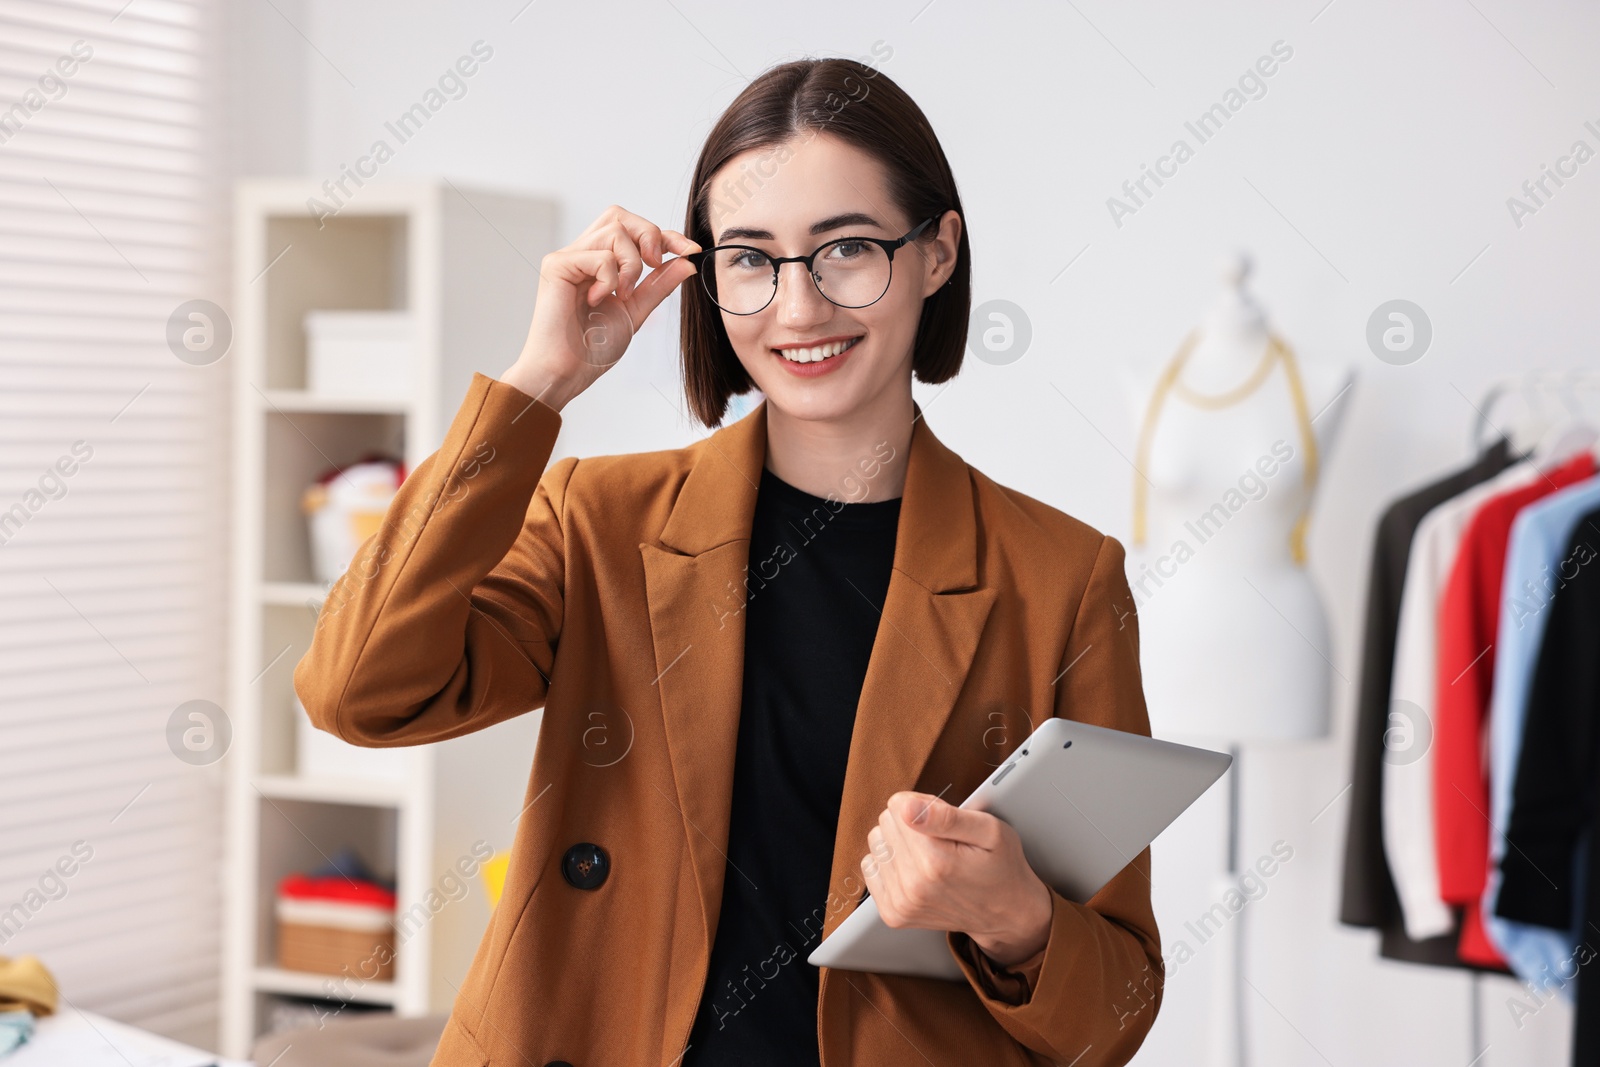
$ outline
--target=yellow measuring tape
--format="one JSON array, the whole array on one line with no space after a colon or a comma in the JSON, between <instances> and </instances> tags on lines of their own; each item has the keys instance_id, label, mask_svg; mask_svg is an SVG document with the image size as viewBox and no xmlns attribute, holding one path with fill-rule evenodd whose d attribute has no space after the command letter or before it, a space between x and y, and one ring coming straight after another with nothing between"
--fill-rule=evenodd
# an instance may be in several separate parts
<instances>
[{"instance_id":1,"label":"yellow measuring tape","mask_svg":"<svg viewBox=\"0 0 1600 1067\"><path fill-rule=\"evenodd\" d=\"M1254 392L1265 380L1275 366L1282 364L1295 412L1305 457L1304 472L1307 501L1289 534L1293 560L1302 566L1307 560L1306 542L1311 496L1318 474L1318 453L1301 377L1290 346L1275 335L1269 334L1267 348L1258 366L1242 384L1222 394L1209 395L1198 393L1180 380L1181 372L1199 337L1198 330L1192 330L1164 369L1151 396L1140 431L1135 456L1133 543L1141 546L1146 540L1148 482L1144 474L1155 429L1164 401L1169 393L1203 410L1219 410L1236 404Z\"/></svg>"}]
</instances>

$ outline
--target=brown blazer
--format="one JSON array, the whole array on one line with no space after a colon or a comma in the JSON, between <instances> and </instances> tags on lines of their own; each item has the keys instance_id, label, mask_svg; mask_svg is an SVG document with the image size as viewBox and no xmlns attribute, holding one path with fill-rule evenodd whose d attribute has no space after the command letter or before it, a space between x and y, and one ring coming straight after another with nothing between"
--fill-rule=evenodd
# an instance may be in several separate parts
<instances>
[{"instance_id":1,"label":"brown blazer","mask_svg":"<svg viewBox=\"0 0 1600 1067\"><path fill-rule=\"evenodd\" d=\"M381 528L330 592L293 683L314 725L359 746L387 747L440 741L545 707L503 895L462 985L433 1063L455 1067L674 1065L682 1056L703 988L721 898L743 663L742 613L753 508L765 456L766 404L686 448L549 462L563 417L510 385L477 373L441 447L405 479ZM1147 735L1134 617L1119 543L1051 507L997 484L946 448L919 417L911 439L892 575L855 720L827 901L810 940L794 939L786 966L797 966L865 895L859 865L870 830L891 793L907 788L962 799L1049 714ZM817 1032L824 1065L1124 1064L1136 1051L1159 1007L1163 971L1145 851L1086 905L1055 896L1050 938L1034 983L993 966L964 934L948 935L966 983L822 969ZM601 886L579 890L563 876L563 859L575 843L600 844L610 860Z\"/></svg>"}]
</instances>

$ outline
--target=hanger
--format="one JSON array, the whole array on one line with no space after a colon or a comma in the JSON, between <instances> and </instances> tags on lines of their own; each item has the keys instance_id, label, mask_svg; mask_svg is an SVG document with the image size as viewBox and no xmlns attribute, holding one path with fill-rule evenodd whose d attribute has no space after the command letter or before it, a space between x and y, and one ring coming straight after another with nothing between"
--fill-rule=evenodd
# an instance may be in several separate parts
<instances>
[{"instance_id":1,"label":"hanger","mask_svg":"<svg viewBox=\"0 0 1600 1067\"><path fill-rule=\"evenodd\" d=\"M1600 430L1577 401L1577 387L1600 388L1600 374L1570 370L1562 373L1531 371L1519 377L1496 380L1489 386L1479 407L1472 434L1473 445L1481 452L1493 442L1485 442L1485 430L1495 429L1508 440L1514 453L1533 462L1543 471L1558 466L1584 451L1592 451L1600 458ZM1500 431L1490 419L1490 413L1499 401L1514 394L1521 398L1526 412L1525 418ZM1545 403L1546 392L1554 392L1566 410L1552 416Z\"/></svg>"},{"instance_id":2,"label":"hanger","mask_svg":"<svg viewBox=\"0 0 1600 1067\"><path fill-rule=\"evenodd\" d=\"M1547 471L1569 461L1584 452L1595 453L1600 441L1600 432L1576 401L1577 372L1568 372L1564 381L1557 383L1557 393L1569 416L1563 421L1548 422L1530 457L1541 471Z\"/></svg>"}]
</instances>

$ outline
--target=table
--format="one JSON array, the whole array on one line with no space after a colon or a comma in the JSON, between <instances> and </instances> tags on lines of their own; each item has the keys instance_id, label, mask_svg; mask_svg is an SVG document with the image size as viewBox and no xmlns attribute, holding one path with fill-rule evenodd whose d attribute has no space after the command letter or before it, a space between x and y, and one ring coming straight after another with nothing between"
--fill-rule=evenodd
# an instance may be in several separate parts
<instances>
[{"instance_id":1,"label":"table","mask_svg":"<svg viewBox=\"0 0 1600 1067\"><path fill-rule=\"evenodd\" d=\"M0 1067L127 1067L131 1064L144 1067L253 1067L249 1061L223 1059L214 1053L186 1045L91 1012L64 1007L53 1015L37 1019L34 1033L28 1041L0 1060Z\"/></svg>"}]
</instances>

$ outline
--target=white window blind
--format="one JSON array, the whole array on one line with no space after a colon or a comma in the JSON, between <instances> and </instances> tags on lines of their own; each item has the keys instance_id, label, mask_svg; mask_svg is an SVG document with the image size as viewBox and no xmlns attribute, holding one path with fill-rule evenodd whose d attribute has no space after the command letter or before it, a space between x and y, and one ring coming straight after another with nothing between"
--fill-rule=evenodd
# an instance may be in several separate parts
<instances>
[{"instance_id":1,"label":"white window blind","mask_svg":"<svg viewBox=\"0 0 1600 1067\"><path fill-rule=\"evenodd\" d=\"M224 702L227 359L201 367L178 359L166 343L168 319L178 305L199 297L223 303L213 108L217 48L210 4L146 0L0 1L0 680L0 956L38 955L55 976L67 1003L212 1048L217 1040L223 766L187 764L168 747L168 720L179 705L194 699Z\"/></svg>"}]
</instances>

